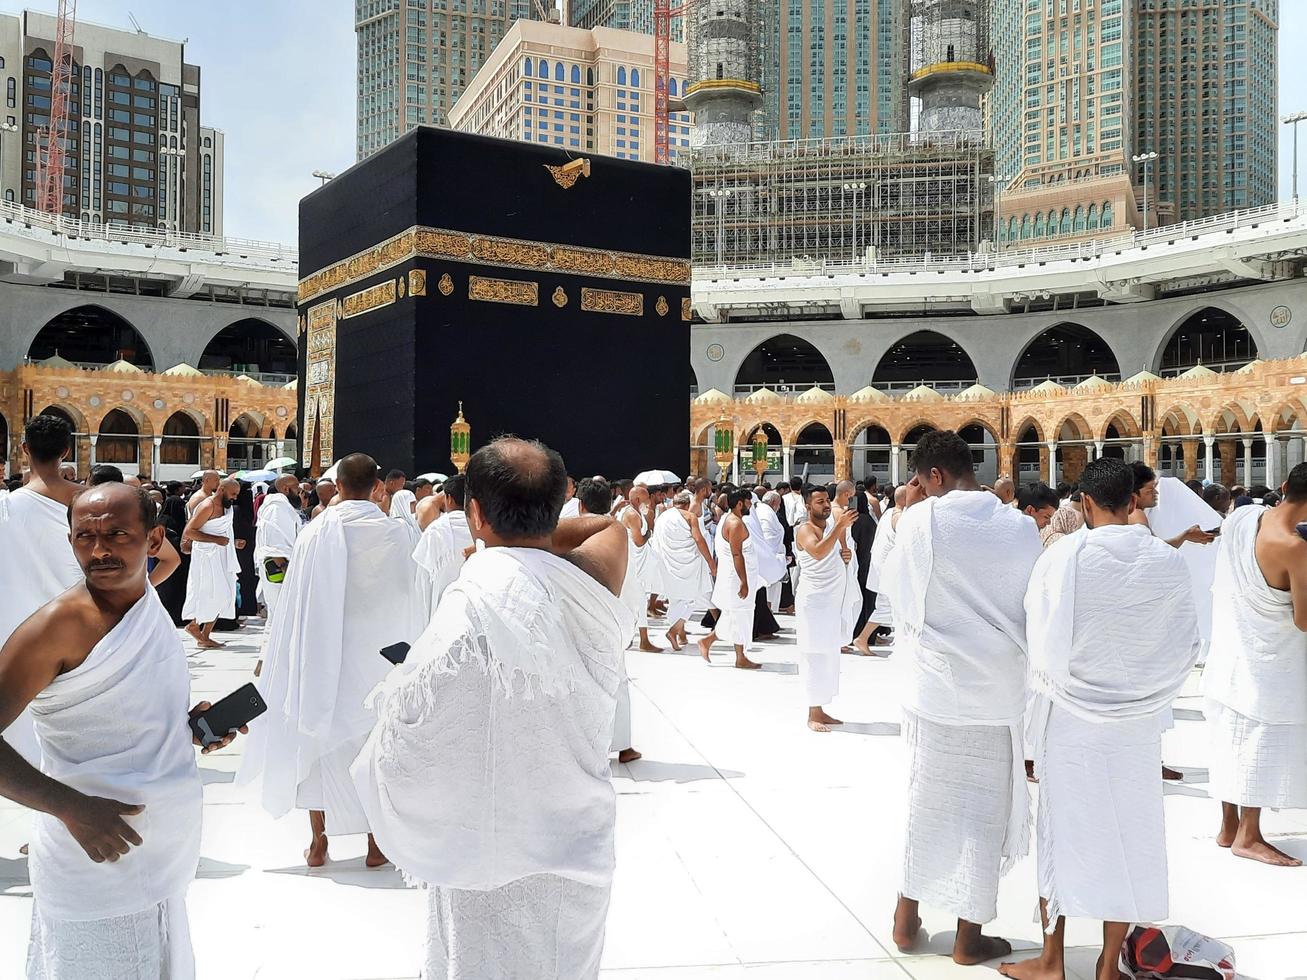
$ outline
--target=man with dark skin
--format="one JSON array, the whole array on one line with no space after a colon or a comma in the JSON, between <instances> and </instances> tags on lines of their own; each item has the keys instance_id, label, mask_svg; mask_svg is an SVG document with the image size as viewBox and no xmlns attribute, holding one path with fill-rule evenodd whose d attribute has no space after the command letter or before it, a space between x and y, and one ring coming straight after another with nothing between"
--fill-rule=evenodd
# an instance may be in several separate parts
<instances>
[{"instance_id":1,"label":"man with dark skin","mask_svg":"<svg viewBox=\"0 0 1307 980\"><path fill-rule=\"evenodd\" d=\"M215 494L222 479L221 474L214 470L207 470L202 474L200 486L191 496L187 503L187 512L193 514L197 506Z\"/></svg>"},{"instance_id":2,"label":"man with dark skin","mask_svg":"<svg viewBox=\"0 0 1307 980\"><path fill-rule=\"evenodd\" d=\"M143 599L158 602L148 597L147 559L157 554L165 535L153 503L138 488L112 483L81 492L70 506L71 545L86 578L37 611L13 635L0 651L0 731L8 728L23 709L61 677L79 669L101 642ZM4 739L0 739L0 795L31 809L58 819L91 863L116 862L144 843L142 837L124 818L142 814L144 806L82 791L44 774L24 760ZM175 753L177 737L193 740L180 721L172 731L161 735L148 711L140 718L126 713L107 720L118 726L140 726L139 744L155 749L162 739ZM106 759L89 759L88 769L99 773L97 787L112 793L112 768L105 773ZM226 746L235 737L233 733L203 750L206 754ZM212 706L203 701L190 710L191 718ZM145 678L138 674L115 682L141 684ZM194 819L200 819L198 795ZM85 746L93 757L97 749Z\"/></svg>"},{"instance_id":3,"label":"man with dark skin","mask_svg":"<svg viewBox=\"0 0 1307 980\"><path fill-rule=\"evenodd\" d=\"M750 597L748 577L743 551L749 532L743 518L748 509L751 492L746 489L732 490L728 497L729 510L717 531L717 536L728 544L730 560L734 571L734 581L738 582L737 598L745 601ZM745 654L745 645L737 642L734 646L736 669L760 670L761 664L752 661ZM703 660L710 662L710 648L717 638L716 628L698 642ZM718 618L718 625L726 611L722 610ZM728 550L718 547L718 553ZM719 594L717 602L723 597Z\"/></svg>"},{"instance_id":4,"label":"man with dark skin","mask_svg":"<svg viewBox=\"0 0 1307 980\"><path fill-rule=\"evenodd\" d=\"M1138 504L1130 516L1130 523L1150 526L1146 511L1157 506L1159 498L1158 486L1156 473L1144 463L1137 461L1131 464L1135 476ZM1187 542L1199 544L1211 544L1215 539L1215 535L1208 532L1196 524L1172 538L1164 540L1173 547L1178 548Z\"/></svg>"},{"instance_id":5,"label":"man with dark skin","mask_svg":"<svg viewBox=\"0 0 1307 980\"><path fill-rule=\"evenodd\" d=\"M406 476L401 470L393 469L387 473L384 482L384 495L378 503L383 511L389 514L393 496L405 488Z\"/></svg>"},{"instance_id":6,"label":"man with dark skin","mask_svg":"<svg viewBox=\"0 0 1307 980\"><path fill-rule=\"evenodd\" d=\"M209 521L222 518L233 505L240 492L239 481L228 479L220 482L216 492L199 503L194 509L183 534L183 540L193 543L201 542L225 548L230 540L226 537L205 532L203 528ZM192 621L185 628L203 649L214 649L224 647L223 643L211 639L211 634L216 623L216 619L204 624ZM192 562L192 570L197 560L194 556Z\"/></svg>"},{"instance_id":7,"label":"man with dark skin","mask_svg":"<svg viewBox=\"0 0 1307 980\"><path fill-rule=\"evenodd\" d=\"M837 516L833 533L827 533L827 524L832 512L832 505L824 488L815 488L808 494L807 505L808 519L795 531L796 547L816 564L826 561L836 547L846 567L854 556L847 543L847 531L859 517L857 510L848 506ZM808 727L815 732L830 732L830 725L842 725L842 721L831 716L824 710L824 705L809 705L807 723ZM806 605L810 597L807 592L812 585L810 581L805 584L803 599L796 598L796 607L801 601ZM840 599L836 597L834 607L827 612L838 620ZM800 650L804 650L803 639L801 635Z\"/></svg>"},{"instance_id":8,"label":"man with dark skin","mask_svg":"<svg viewBox=\"0 0 1307 980\"><path fill-rule=\"evenodd\" d=\"M315 486L319 502L313 509L310 515L310 519L318 517L331 503L338 493L336 483L328 478L320 478Z\"/></svg>"},{"instance_id":9,"label":"man with dark skin","mask_svg":"<svg viewBox=\"0 0 1307 980\"><path fill-rule=\"evenodd\" d=\"M1057 511L1061 501L1054 490L1043 483L1033 483L1022 486L1016 496L1018 509L1034 520L1038 529L1043 530Z\"/></svg>"}]
</instances>

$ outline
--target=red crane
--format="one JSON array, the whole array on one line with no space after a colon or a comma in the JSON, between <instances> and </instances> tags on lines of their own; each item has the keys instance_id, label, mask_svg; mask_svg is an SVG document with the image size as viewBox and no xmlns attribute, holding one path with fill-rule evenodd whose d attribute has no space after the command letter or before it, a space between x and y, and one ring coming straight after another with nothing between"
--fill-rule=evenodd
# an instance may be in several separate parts
<instances>
[{"instance_id":1,"label":"red crane","mask_svg":"<svg viewBox=\"0 0 1307 980\"><path fill-rule=\"evenodd\" d=\"M51 84L51 101L48 124L36 132L36 180L35 201L37 209L56 215L62 214L63 208L66 143L68 137L69 99L71 92L77 0L59 0L56 23Z\"/></svg>"},{"instance_id":2,"label":"red crane","mask_svg":"<svg viewBox=\"0 0 1307 980\"><path fill-rule=\"evenodd\" d=\"M673 17L685 15L693 0L687 0L678 7L672 8L670 0L654 0L655 52L655 162L666 165L669 161L669 142L668 123L669 107L668 84L670 72L670 47L671 21Z\"/></svg>"}]
</instances>

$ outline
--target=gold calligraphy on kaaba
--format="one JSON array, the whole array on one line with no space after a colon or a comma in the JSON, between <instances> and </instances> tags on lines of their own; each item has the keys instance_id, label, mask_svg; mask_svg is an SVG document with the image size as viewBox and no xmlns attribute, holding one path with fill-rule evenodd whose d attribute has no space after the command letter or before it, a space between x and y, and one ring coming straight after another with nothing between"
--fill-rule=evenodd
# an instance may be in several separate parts
<instances>
[{"instance_id":1,"label":"gold calligraphy on kaaba","mask_svg":"<svg viewBox=\"0 0 1307 980\"><path fill-rule=\"evenodd\" d=\"M684 297L682 300L681 317L683 321L688 322L692 321L692 309L690 297Z\"/></svg>"},{"instance_id":2,"label":"gold calligraphy on kaaba","mask_svg":"<svg viewBox=\"0 0 1307 980\"><path fill-rule=\"evenodd\" d=\"M397 280L386 281L345 297L343 303L342 319L348 319L395 303L397 298Z\"/></svg>"},{"instance_id":3,"label":"gold calligraphy on kaaba","mask_svg":"<svg viewBox=\"0 0 1307 980\"><path fill-rule=\"evenodd\" d=\"M538 305L538 283L528 281L501 279L477 276L469 276L469 299L479 301L504 303L534 306Z\"/></svg>"},{"instance_id":4,"label":"gold calligraphy on kaaba","mask_svg":"<svg viewBox=\"0 0 1307 980\"><path fill-rule=\"evenodd\" d=\"M451 277L448 273L444 273L441 277L438 283L438 290L442 295L447 297L453 293L455 287Z\"/></svg>"},{"instance_id":5,"label":"gold calligraphy on kaaba","mask_svg":"<svg viewBox=\"0 0 1307 980\"><path fill-rule=\"evenodd\" d=\"M644 296L639 293L589 288L583 287L581 291L581 310L588 312L596 312L635 316L643 316L644 308Z\"/></svg>"},{"instance_id":6,"label":"gold calligraphy on kaaba","mask_svg":"<svg viewBox=\"0 0 1307 980\"><path fill-rule=\"evenodd\" d=\"M668 314L670 307L665 297L660 295L656 301L655 308L657 313L660 317L664 317Z\"/></svg>"},{"instance_id":7,"label":"gold calligraphy on kaaba","mask_svg":"<svg viewBox=\"0 0 1307 980\"><path fill-rule=\"evenodd\" d=\"M627 281L686 286L690 280L690 264L688 260L605 250L557 243L535 242L425 227L414 227L380 244L314 273L299 282L299 301L305 303L325 293L347 287L416 257L443 259L531 271L551 271Z\"/></svg>"},{"instance_id":8,"label":"gold calligraphy on kaaba","mask_svg":"<svg viewBox=\"0 0 1307 980\"><path fill-rule=\"evenodd\" d=\"M569 299L564 289L561 286L556 288L552 296L552 300L555 306L561 309L568 305Z\"/></svg>"},{"instance_id":9,"label":"gold calligraphy on kaaba","mask_svg":"<svg viewBox=\"0 0 1307 980\"><path fill-rule=\"evenodd\" d=\"M408 281L408 288L410 297L426 296L427 279L426 272L420 269L414 269L409 272Z\"/></svg>"},{"instance_id":10,"label":"gold calligraphy on kaaba","mask_svg":"<svg viewBox=\"0 0 1307 980\"><path fill-rule=\"evenodd\" d=\"M315 427L321 419L319 446L321 459L333 460L334 412L337 306L333 300L310 308L307 313L305 412L303 418L303 438L301 442L302 463L306 468L312 465L311 454L315 439Z\"/></svg>"}]
</instances>

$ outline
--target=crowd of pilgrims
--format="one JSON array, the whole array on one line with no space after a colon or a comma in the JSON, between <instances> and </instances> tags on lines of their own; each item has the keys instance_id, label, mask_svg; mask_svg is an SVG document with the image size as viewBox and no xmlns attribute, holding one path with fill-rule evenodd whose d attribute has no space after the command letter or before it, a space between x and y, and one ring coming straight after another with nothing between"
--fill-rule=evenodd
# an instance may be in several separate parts
<instances>
[{"instance_id":1,"label":"crowd of pilgrims","mask_svg":"<svg viewBox=\"0 0 1307 980\"><path fill-rule=\"evenodd\" d=\"M910 482L882 488L876 481L716 483L704 477L658 485L567 474L560 456L539 443L503 437L475 453L464 475L415 482L359 453L342 459L326 478L249 484L210 471L190 485L153 483L98 465L84 487L67 468L72 436L63 420L37 416L25 429L25 472L0 495L0 549L30 558L0 566L0 794L35 810L30 860L35 894L28 978L193 977L184 895L198 859L200 792L189 721L211 705L189 705L187 664L177 626L212 651L248 617L266 617L256 684L268 711L248 724L238 782L273 816L308 810L310 868L327 864L331 837L366 833L368 867L393 863L427 894L426 978L580 978L597 976L615 857L610 757L636 762L623 651L679 651L691 642L686 623L702 615L697 651L707 661L722 641L740 669L756 669L749 646L794 630L808 730L830 732L842 654L893 656L905 666L904 731L910 763L903 871L893 939L905 951L920 944L920 901L957 915L954 961L970 965L1007 957L1012 946L980 930L997 916L998 880L1036 842L1046 944L1039 958L1000 966L1006 976L1061 980L1065 916L1103 921L1099 980L1117 980L1117 959L1131 924L1163 920L1169 910L1162 796L1161 736L1192 667L1203 664L1213 796L1223 801L1217 844L1270 866L1301 864L1261 835L1261 809L1307 806L1307 466L1296 466L1280 491L1159 478L1147 465L1107 458L1088 463L1076 484L978 484L968 446L953 432L930 432L914 450ZM1041 784L1033 836L1027 783ZM232 729L202 751L219 751L239 735Z\"/></svg>"}]
</instances>

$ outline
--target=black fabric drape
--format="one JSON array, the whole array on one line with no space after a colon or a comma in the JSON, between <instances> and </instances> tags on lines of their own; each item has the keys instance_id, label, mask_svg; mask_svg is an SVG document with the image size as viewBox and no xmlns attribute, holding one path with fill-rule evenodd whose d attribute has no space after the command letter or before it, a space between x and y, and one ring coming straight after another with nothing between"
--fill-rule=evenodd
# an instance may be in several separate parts
<instances>
[{"instance_id":1,"label":"black fabric drape","mask_svg":"<svg viewBox=\"0 0 1307 980\"><path fill-rule=\"evenodd\" d=\"M876 601L876 593L870 591L866 588L870 562L870 558L878 523L871 516L864 494L858 493L855 498L859 516L850 529L850 537L858 564L857 578L862 592L862 607L856 620L850 640L856 638L866 625Z\"/></svg>"},{"instance_id":2,"label":"black fabric drape","mask_svg":"<svg viewBox=\"0 0 1307 980\"><path fill-rule=\"evenodd\" d=\"M190 555L182 553L182 537L187 521L185 501L182 497L171 496L166 498L162 506L160 517L168 541L177 551L181 558L181 565L157 590L160 600L176 626L184 625L181 616L185 601L187 580L189 572Z\"/></svg>"}]
</instances>

